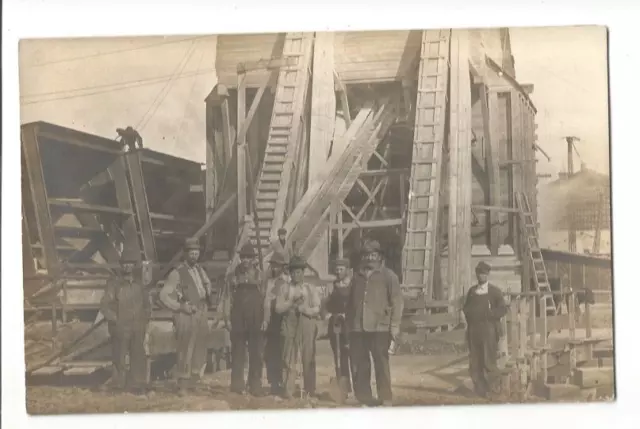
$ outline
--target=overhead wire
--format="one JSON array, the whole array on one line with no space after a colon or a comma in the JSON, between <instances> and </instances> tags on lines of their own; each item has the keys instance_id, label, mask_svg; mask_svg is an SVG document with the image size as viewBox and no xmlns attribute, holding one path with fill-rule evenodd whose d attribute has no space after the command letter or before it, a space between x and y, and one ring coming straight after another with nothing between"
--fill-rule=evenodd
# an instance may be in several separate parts
<instances>
[{"instance_id":1,"label":"overhead wire","mask_svg":"<svg viewBox=\"0 0 640 429\"><path fill-rule=\"evenodd\" d=\"M180 125L178 129L178 137L182 136L182 129L186 121L188 109L191 104L191 100L196 84L198 81L197 75L193 80L187 99L184 110L182 119ZM201 53L197 68L200 68L204 57L205 50L203 48Z\"/></svg>"},{"instance_id":2,"label":"overhead wire","mask_svg":"<svg viewBox=\"0 0 640 429\"><path fill-rule=\"evenodd\" d=\"M151 118L155 115L159 106L162 104L168 93L168 88L169 90L175 80L173 78L168 81L158 93L148 108L135 126L134 129L140 128L139 131L143 130L146 126ZM174 77L177 77L182 71L193 54L195 47L195 42L192 41L183 58L177 65L173 72Z\"/></svg>"},{"instance_id":3,"label":"overhead wire","mask_svg":"<svg viewBox=\"0 0 640 429\"><path fill-rule=\"evenodd\" d=\"M47 103L50 102L87 97L125 90L154 85L169 81L173 75L169 75L160 77L136 80L114 84L97 85L92 87L80 88L63 91L57 91L51 92L51 95L64 94L70 94L59 96L20 102L22 106ZM181 74L177 77L173 77L173 80L177 80L194 77L210 73L216 69L211 68L209 69L196 70ZM36 93L31 95L26 95L23 97L36 97ZM75 94L73 92L88 91L90 92L83 92ZM49 95L50 94L42 93L39 96ZM96 91L89 91L89 90L96 87Z\"/></svg>"},{"instance_id":4,"label":"overhead wire","mask_svg":"<svg viewBox=\"0 0 640 429\"><path fill-rule=\"evenodd\" d=\"M45 66L88 59L98 57L146 49L173 44L181 43L189 41L194 41L200 39L214 37L214 35L204 35L174 40L164 41L149 44L142 46L127 48L104 52L100 52L92 54L69 58L28 65L24 66L27 68L32 68Z\"/></svg>"}]
</instances>

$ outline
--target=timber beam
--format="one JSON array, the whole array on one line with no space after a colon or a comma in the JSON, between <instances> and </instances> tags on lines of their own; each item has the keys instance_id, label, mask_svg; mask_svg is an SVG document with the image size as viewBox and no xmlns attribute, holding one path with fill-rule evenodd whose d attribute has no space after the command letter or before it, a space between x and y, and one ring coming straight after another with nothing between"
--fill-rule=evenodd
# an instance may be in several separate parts
<instances>
[{"instance_id":1,"label":"timber beam","mask_svg":"<svg viewBox=\"0 0 640 429\"><path fill-rule=\"evenodd\" d=\"M351 126L352 118L351 118L349 102L348 99L346 86L342 82L339 77L338 73L334 69L333 74L334 72L335 91L339 92L339 97L345 123L347 129Z\"/></svg>"},{"instance_id":2,"label":"timber beam","mask_svg":"<svg viewBox=\"0 0 640 429\"><path fill-rule=\"evenodd\" d=\"M252 71L268 69L266 70L277 70L283 67L292 66L297 66L297 58L295 57L281 58L283 57L274 57L269 59L263 59L255 61L240 63L237 66L237 73L244 73Z\"/></svg>"}]
</instances>

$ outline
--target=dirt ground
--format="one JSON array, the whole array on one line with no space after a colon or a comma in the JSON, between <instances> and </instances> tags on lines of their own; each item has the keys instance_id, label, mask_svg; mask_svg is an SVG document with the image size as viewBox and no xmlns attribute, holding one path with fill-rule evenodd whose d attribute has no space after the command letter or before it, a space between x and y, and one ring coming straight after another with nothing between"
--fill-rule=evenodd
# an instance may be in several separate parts
<instances>
[{"instance_id":1,"label":"dirt ground","mask_svg":"<svg viewBox=\"0 0 640 429\"><path fill-rule=\"evenodd\" d=\"M27 410L31 414L102 413L165 411L195 411L241 409L325 408L339 407L329 397L330 378L333 374L333 363L328 341L318 341L317 376L319 399L311 401L296 399L284 401L274 397L255 398L248 396L232 394L228 391L230 371L223 371L206 375L201 386L191 396L177 397L168 382L154 384L154 392L144 396L136 396L129 394L113 394L99 391L93 387L27 386ZM413 355L398 355L391 358L394 398L394 406L464 404L487 402L475 397L468 389L467 362L465 356L448 354L439 356ZM358 406L353 399L342 406Z\"/></svg>"}]
</instances>

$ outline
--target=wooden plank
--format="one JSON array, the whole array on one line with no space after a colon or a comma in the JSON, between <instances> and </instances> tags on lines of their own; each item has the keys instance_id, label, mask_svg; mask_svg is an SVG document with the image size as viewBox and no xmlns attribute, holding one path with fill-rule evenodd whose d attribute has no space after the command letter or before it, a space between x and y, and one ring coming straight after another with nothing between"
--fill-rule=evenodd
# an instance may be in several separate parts
<instances>
[{"instance_id":1,"label":"wooden plank","mask_svg":"<svg viewBox=\"0 0 640 429\"><path fill-rule=\"evenodd\" d=\"M95 213L99 212L112 214L126 216L131 216L134 211L115 207L105 206L103 205L89 204L79 201L68 200L56 198L50 198L48 201L50 206L65 209L70 209L72 212L76 210Z\"/></svg>"},{"instance_id":2,"label":"wooden plank","mask_svg":"<svg viewBox=\"0 0 640 429\"><path fill-rule=\"evenodd\" d=\"M63 371L63 368L59 366L45 366L43 367L38 369L32 372L30 375L35 376L48 376L60 373Z\"/></svg>"},{"instance_id":3,"label":"wooden plank","mask_svg":"<svg viewBox=\"0 0 640 429\"><path fill-rule=\"evenodd\" d=\"M47 191L45 185L45 180L42 168L37 138L38 134L38 127L29 128L23 127L21 131L21 141L22 153L28 178L28 184L31 194L39 240L43 248L45 263L48 275L55 277L59 274L58 257L55 245L55 238L48 201Z\"/></svg>"},{"instance_id":4,"label":"wooden plank","mask_svg":"<svg viewBox=\"0 0 640 429\"><path fill-rule=\"evenodd\" d=\"M133 209L131 201L131 197L127 180L125 161L124 157L119 157L109 168L111 175L114 179L116 194L116 198L118 206L121 210L127 213L133 214ZM124 247L135 251L140 259L140 244L135 219L132 215L123 220L122 228L124 233L125 242Z\"/></svg>"},{"instance_id":5,"label":"wooden plank","mask_svg":"<svg viewBox=\"0 0 640 429\"><path fill-rule=\"evenodd\" d=\"M436 314L423 314L404 317L401 323L401 329L422 328L433 328L443 326L456 324L458 320L458 315L454 313L440 313Z\"/></svg>"},{"instance_id":6,"label":"wooden plank","mask_svg":"<svg viewBox=\"0 0 640 429\"><path fill-rule=\"evenodd\" d=\"M340 78L335 70L333 72L336 90L338 91L339 95L340 103L345 123L347 130L351 125L352 121L349 104L347 91L345 86L340 79Z\"/></svg>"},{"instance_id":7,"label":"wooden plank","mask_svg":"<svg viewBox=\"0 0 640 429\"><path fill-rule=\"evenodd\" d=\"M575 383L583 388L588 388L602 386L614 385L614 372L613 367L591 368L587 367L575 368Z\"/></svg>"},{"instance_id":8,"label":"wooden plank","mask_svg":"<svg viewBox=\"0 0 640 429\"><path fill-rule=\"evenodd\" d=\"M156 260L156 248L153 233L151 219L149 215L149 206L146 192L143 172L140 157L140 152L136 151L125 155L133 199L133 209L136 215L140 234L143 254L145 260L152 261Z\"/></svg>"},{"instance_id":9,"label":"wooden plank","mask_svg":"<svg viewBox=\"0 0 640 429\"><path fill-rule=\"evenodd\" d=\"M236 140L235 149L237 152L236 162L237 182L237 188L236 192L238 196L237 201L237 211L238 223L240 224L247 214L247 197L246 193L247 185L247 173L246 168L247 164L246 157L246 130L248 127L246 120L246 88L244 84L246 78L246 74L238 74L237 91L237 124L238 134Z\"/></svg>"},{"instance_id":10,"label":"wooden plank","mask_svg":"<svg viewBox=\"0 0 640 429\"><path fill-rule=\"evenodd\" d=\"M224 158L228 160L232 158L233 150L233 142L235 139L235 130L232 128L231 121L229 103L228 96L223 98L221 105L222 127L222 133L224 144L224 148L225 154Z\"/></svg>"},{"instance_id":11,"label":"wooden plank","mask_svg":"<svg viewBox=\"0 0 640 429\"><path fill-rule=\"evenodd\" d=\"M338 230L351 229L355 229L376 228L402 225L404 219L387 219L383 220L364 221L341 223L339 222L333 225L333 229Z\"/></svg>"},{"instance_id":12,"label":"wooden plank","mask_svg":"<svg viewBox=\"0 0 640 429\"><path fill-rule=\"evenodd\" d=\"M124 152L114 147L110 147L89 143L89 142L74 138L70 136L59 136L53 133L46 131L38 132L38 136L41 138L58 141L59 142L95 151L102 152L114 155L120 155Z\"/></svg>"},{"instance_id":13,"label":"wooden plank","mask_svg":"<svg viewBox=\"0 0 640 429\"><path fill-rule=\"evenodd\" d=\"M453 30L451 40L450 98L449 107L450 111L449 148L449 183L448 266L449 299L458 300L463 296L462 285L468 285L472 284L471 267L471 227L472 177L471 158L472 154L471 143L471 86L469 70L469 36L467 30Z\"/></svg>"},{"instance_id":14,"label":"wooden plank","mask_svg":"<svg viewBox=\"0 0 640 429\"><path fill-rule=\"evenodd\" d=\"M499 126L500 122L498 98L497 93L487 91L486 106L484 102L485 97L482 97L482 102L485 138L485 156L487 163L487 170L489 181L489 201L492 206L499 206L502 204L501 193L501 182L499 165L500 159L499 136ZM488 223L490 230L490 249L492 254L496 256L499 247L503 239L500 226L501 218L500 214L495 215L489 211L488 219Z\"/></svg>"},{"instance_id":15,"label":"wooden plank","mask_svg":"<svg viewBox=\"0 0 640 429\"><path fill-rule=\"evenodd\" d=\"M90 375L97 371L100 367L90 366L81 366L75 367L71 367L64 370L64 375L69 376L75 376Z\"/></svg>"}]
</instances>

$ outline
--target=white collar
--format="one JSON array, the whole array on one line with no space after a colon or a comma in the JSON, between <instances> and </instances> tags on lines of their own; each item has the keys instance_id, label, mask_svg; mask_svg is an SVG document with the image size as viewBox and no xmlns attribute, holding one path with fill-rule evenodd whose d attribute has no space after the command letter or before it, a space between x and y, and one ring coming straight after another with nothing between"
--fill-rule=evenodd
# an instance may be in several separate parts
<instances>
[{"instance_id":1,"label":"white collar","mask_svg":"<svg viewBox=\"0 0 640 429\"><path fill-rule=\"evenodd\" d=\"M488 280L486 283L480 284L477 285L475 293L480 295L487 294L488 292Z\"/></svg>"}]
</instances>

